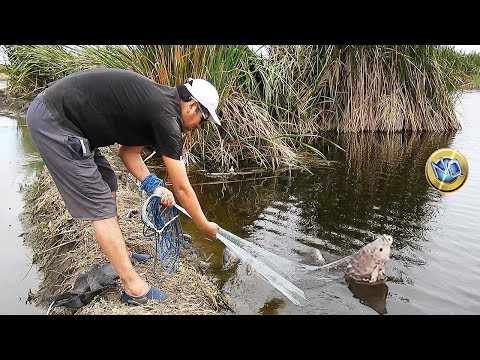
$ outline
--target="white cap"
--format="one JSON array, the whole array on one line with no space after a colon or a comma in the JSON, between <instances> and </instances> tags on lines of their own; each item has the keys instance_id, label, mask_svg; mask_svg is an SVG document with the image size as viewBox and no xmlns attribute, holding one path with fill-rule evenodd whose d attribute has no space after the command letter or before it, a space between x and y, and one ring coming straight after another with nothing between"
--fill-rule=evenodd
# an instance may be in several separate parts
<instances>
[{"instance_id":1,"label":"white cap","mask_svg":"<svg viewBox=\"0 0 480 360\"><path fill-rule=\"evenodd\" d=\"M217 91L213 85L209 82L205 80L201 79L189 78L184 85L191 94L201 105L207 109L210 115L208 119L218 125L221 125L220 121L216 113L216 111L219 101L219 96Z\"/></svg>"}]
</instances>

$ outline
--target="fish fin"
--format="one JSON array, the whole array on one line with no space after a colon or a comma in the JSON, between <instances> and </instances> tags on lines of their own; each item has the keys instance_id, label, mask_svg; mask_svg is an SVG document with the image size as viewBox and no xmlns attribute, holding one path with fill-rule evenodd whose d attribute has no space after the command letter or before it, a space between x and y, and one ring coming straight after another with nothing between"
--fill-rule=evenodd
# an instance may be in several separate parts
<instances>
[{"instance_id":1,"label":"fish fin","mask_svg":"<svg viewBox=\"0 0 480 360\"><path fill-rule=\"evenodd\" d=\"M85 304L82 299L83 298L79 295L73 294L69 294L69 296L68 297L61 300L58 300L54 302L53 306L56 307L64 307L77 309L83 307Z\"/></svg>"},{"instance_id":2,"label":"fish fin","mask_svg":"<svg viewBox=\"0 0 480 360\"><path fill-rule=\"evenodd\" d=\"M375 267L370 277L369 282L372 283L376 281L377 281L377 280L379 276L379 268L377 267Z\"/></svg>"}]
</instances>

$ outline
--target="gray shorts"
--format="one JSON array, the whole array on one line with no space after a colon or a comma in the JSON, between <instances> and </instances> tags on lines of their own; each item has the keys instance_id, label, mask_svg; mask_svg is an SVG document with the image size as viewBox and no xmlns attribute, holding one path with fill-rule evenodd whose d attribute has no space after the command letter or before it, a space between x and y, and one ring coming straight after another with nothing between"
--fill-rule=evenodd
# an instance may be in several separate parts
<instances>
[{"instance_id":1,"label":"gray shorts","mask_svg":"<svg viewBox=\"0 0 480 360\"><path fill-rule=\"evenodd\" d=\"M43 94L41 93L31 102L26 115L26 120L29 132L65 203L72 218L79 220L100 220L116 216L116 202L111 192L118 189L116 176L110 165L98 148L91 150L87 139L81 135L80 131L72 131L63 126L56 120L43 101Z\"/></svg>"}]
</instances>

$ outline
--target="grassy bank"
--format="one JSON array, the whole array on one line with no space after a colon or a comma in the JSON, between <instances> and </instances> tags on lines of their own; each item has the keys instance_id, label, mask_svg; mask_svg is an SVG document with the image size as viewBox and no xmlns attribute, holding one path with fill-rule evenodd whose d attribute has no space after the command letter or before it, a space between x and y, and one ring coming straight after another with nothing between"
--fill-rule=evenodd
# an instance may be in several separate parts
<instances>
[{"instance_id":1,"label":"grassy bank","mask_svg":"<svg viewBox=\"0 0 480 360\"><path fill-rule=\"evenodd\" d=\"M25 228L30 229L24 236L25 241L30 244L33 251L33 261L38 267L42 277L38 292L31 296L36 305L44 309L45 313L54 314L163 314L189 315L220 314L228 312L225 300L211 278L207 276L205 264L194 246L195 239L185 244L181 251L179 268L176 272L162 281L158 280L153 271L153 258L155 254L155 244L143 236L143 224L139 219L143 200L139 191L123 166L113 155L118 149L112 147L101 150L119 174L119 189L117 193L118 214L120 226L125 237L127 246L130 250L152 255L151 259L143 264L134 264L137 271L151 284L169 293L170 297L163 303L152 303L141 306L128 306L121 303L119 299L120 281L117 287L105 291L95 297L90 303L78 310L73 310L60 307L52 307L47 297L62 293L70 289L79 275L91 269L93 265L107 262L96 241L89 221L75 221L71 219L46 167L25 194L28 206L22 216Z\"/></svg>"}]
</instances>

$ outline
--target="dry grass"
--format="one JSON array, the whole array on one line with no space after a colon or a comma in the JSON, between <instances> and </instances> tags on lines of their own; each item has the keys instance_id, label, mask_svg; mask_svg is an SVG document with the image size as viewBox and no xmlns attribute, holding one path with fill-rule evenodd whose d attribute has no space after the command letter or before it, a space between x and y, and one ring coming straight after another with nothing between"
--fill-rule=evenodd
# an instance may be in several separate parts
<instances>
[{"instance_id":1,"label":"dry grass","mask_svg":"<svg viewBox=\"0 0 480 360\"><path fill-rule=\"evenodd\" d=\"M203 132L196 132L195 135L199 140L186 149L196 146L195 153L205 153L202 157L208 161L212 161L220 165L220 169L227 169L231 166L239 167L239 164L249 160L261 167L274 170L281 167L298 166L297 154L282 136L284 131L258 102L250 101L239 93L232 93L229 97L229 102L223 107L223 129L227 132L226 136L221 136L218 128L212 128L216 133L214 142L204 142L201 137L208 136Z\"/></svg>"},{"instance_id":2,"label":"dry grass","mask_svg":"<svg viewBox=\"0 0 480 360\"><path fill-rule=\"evenodd\" d=\"M270 88L265 97L280 103L283 108L288 109L286 119L293 133L308 134L334 129L343 132L371 132L376 131L391 133L404 131L423 132L451 132L459 129L460 125L455 115L454 107L455 97L453 91L461 85L460 71L453 71L450 65L435 46L426 45L412 46L287 46L270 46L271 57L281 77L275 78L272 84L267 84Z\"/></svg>"},{"instance_id":3,"label":"dry grass","mask_svg":"<svg viewBox=\"0 0 480 360\"><path fill-rule=\"evenodd\" d=\"M221 314L227 312L228 307L214 280L206 274L199 254L194 245L187 242L180 254L180 262L178 271L160 282L153 272L153 260L134 265L141 276L153 285L158 287L170 294L169 299L163 303L152 302L142 306L130 306L122 304L119 299L120 281L116 289L106 291L97 296L87 305L77 311L60 308L51 308L46 300L47 296L61 293L70 289L78 275L88 270L95 264L105 262L106 258L101 251L94 237L92 228L89 221L76 221L70 218L65 205L58 192L48 171L44 168L38 179L26 192L28 206L23 215L23 220L33 229L25 235L26 241L32 246L34 253L34 261L39 268L42 279L38 292L33 296L33 300L49 314L171 314ZM127 246L131 251L155 255L155 243L145 238L140 213L143 200L139 191L131 177L115 155L116 147L101 149L119 175L119 189L117 193L117 204L119 223L126 240Z\"/></svg>"}]
</instances>

